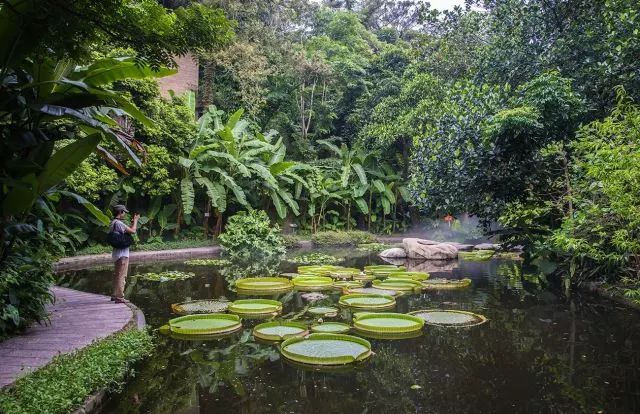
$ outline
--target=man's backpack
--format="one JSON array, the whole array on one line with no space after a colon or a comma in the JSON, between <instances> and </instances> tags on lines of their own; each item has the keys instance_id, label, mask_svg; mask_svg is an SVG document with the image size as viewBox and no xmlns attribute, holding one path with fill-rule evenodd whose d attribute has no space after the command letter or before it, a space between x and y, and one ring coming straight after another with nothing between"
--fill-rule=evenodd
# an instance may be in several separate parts
<instances>
[{"instance_id":1,"label":"man's backpack","mask_svg":"<svg viewBox=\"0 0 640 414\"><path fill-rule=\"evenodd\" d=\"M133 242L133 237L128 233L123 233L115 231L115 225L116 221L114 220L106 237L106 242L116 249L122 249L130 247Z\"/></svg>"}]
</instances>

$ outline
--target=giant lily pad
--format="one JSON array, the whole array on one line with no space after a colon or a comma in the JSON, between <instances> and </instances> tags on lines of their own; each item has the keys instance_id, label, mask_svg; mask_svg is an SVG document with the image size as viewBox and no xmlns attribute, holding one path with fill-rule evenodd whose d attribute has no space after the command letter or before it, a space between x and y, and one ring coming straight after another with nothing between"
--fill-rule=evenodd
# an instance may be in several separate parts
<instances>
[{"instance_id":1,"label":"giant lily pad","mask_svg":"<svg viewBox=\"0 0 640 414\"><path fill-rule=\"evenodd\" d=\"M395 290L377 288L373 287L364 287L362 288L350 288L342 290L346 294L352 294L356 293L367 294L376 294L394 296L400 295L402 293Z\"/></svg>"},{"instance_id":2,"label":"giant lily pad","mask_svg":"<svg viewBox=\"0 0 640 414\"><path fill-rule=\"evenodd\" d=\"M487 318L481 315L466 311L458 310L430 309L411 312L409 313L423 319L426 324L450 327L468 327L480 325L486 322Z\"/></svg>"},{"instance_id":3,"label":"giant lily pad","mask_svg":"<svg viewBox=\"0 0 640 414\"><path fill-rule=\"evenodd\" d=\"M364 339L349 335L334 334L314 333L304 338L296 337L288 339L281 344L281 354L286 358L300 363L318 365L343 365L362 361L371 356L371 344Z\"/></svg>"},{"instance_id":4,"label":"giant lily pad","mask_svg":"<svg viewBox=\"0 0 640 414\"><path fill-rule=\"evenodd\" d=\"M424 320L416 316L397 313L358 313L354 315L354 326L357 331L367 333L390 334L402 334L420 331L424 325Z\"/></svg>"},{"instance_id":5,"label":"giant lily pad","mask_svg":"<svg viewBox=\"0 0 640 414\"><path fill-rule=\"evenodd\" d=\"M237 280L235 283L238 293L245 294L268 294L284 292L291 290L293 285L289 279L280 277L257 277L253 278L246 278Z\"/></svg>"},{"instance_id":6,"label":"giant lily pad","mask_svg":"<svg viewBox=\"0 0 640 414\"><path fill-rule=\"evenodd\" d=\"M202 313L221 313L226 311L230 303L227 299L206 299L202 300L195 300L170 305L173 312L179 315Z\"/></svg>"},{"instance_id":7,"label":"giant lily pad","mask_svg":"<svg viewBox=\"0 0 640 414\"><path fill-rule=\"evenodd\" d=\"M337 308L328 306L317 306L315 307L310 307L307 311L308 313L316 316L329 317L333 317L337 316L338 310Z\"/></svg>"},{"instance_id":8,"label":"giant lily pad","mask_svg":"<svg viewBox=\"0 0 640 414\"><path fill-rule=\"evenodd\" d=\"M255 317L274 316L282 312L282 303L278 301L265 299L243 299L241 300L237 300L228 307L229 312L246 317Z\"/></svg>"},{"instance_id":9,"label":"giant lily pad","mask_svg":"<svg viewBox=\"0 0 640 414\"><path fill-rule=\"evenodd\" d=\"M377 277L375 275L371 274L356 274L358 275L353 275L353 280L365 282L368 282L373 280Z\"/></svg>"},{"instance_id":10,"label":"giant lily pad","mask_svg":"<svg viewBox=\"0 0 640 414\"><path fill-rule=\"evenodd\" d=\"M333 279L329 277L313 276L300 276L293 279L293 284L296 289L304 291L313 291L331 289L333 286Z\"/></svg>"},{"instance_id":11,"label":"giant lily pad","mask_svg":"<svg viewBox=\"0 0 640 414\"><path fill-rule=\"evenodd\" d=\"M301 323L286 321L276 321L272 322L262 323L254 327L253 332L254 337L267 341L280 341L295 336L304 336L308 334L308 331L306 325Z\"/></svg>"},{"instance_id":12,"label":"giant lily pad","mask_svg":"<svg viewBox=\"0 0 640 414\"><path fill-rule=\"evenodd\" d=\"M338 281L333 284L334 289L347 289L363 287L363 282L359 281L348 281L344 280L346 281Z\"/></svg>"},{"instance_id":13,"label":"giant lily pad","mask_svg":"<svg viewBox=\"0 0 640 414\"><path fill-rule=\"evenodd\" d=\"M465 288L471 286L471 279L466 278L464 279L450 279L436 278L421 282L422 289L429 290L443 290Z\"/></svg>"},{"instance_id":14,"label":"giant lily pad","mask_svg":"<svg viewBox=\"0 0 640 414\"><path fill-rule=\"evenodd\" d=\"M237 315L235 315L217 313L215 314L187 315L172 319L168 323L168 328L170 332L182 335L207 335L229 333L234 332L242 327L240 319Z\"/></svg>"},{"instance_id":15,"label":"giant lily pad","mask_svg":"<svg viewBox=\"0 0 640 414\"><path fill-rule=\"evenodd\" d=\"M389 265L373 265L369 266L365 266L363 271L367 274L372 275L378 278L382 278L386 277L391 273L400 271L404 271L407 269L403 266Z\"/></svg>"},{"instance_id":16,"label":"giant lily pad","mask_svg":"<svg viewBox=\"0 0 640 414\"><path fill-rule=\"evenodd\" d=\"M459 252L458 255L459 258L468 261L485 261L491 259L496 252L492 250L474 250L476 251L463 252Z\"/></svg>"},{"instance_id":17,"label":"giant lily pad","mask_svg":"<svg viewBox=\"0 0 640 414\"><path fill-rule=\"evenodd\" d=\"M409 292L419 290L423 287L420 282L408 279L393 279L389 278L384 280L374 280L371 285L376 288L393 290L405 292Z\"/></svg>"},{"instance_id":18,"label":"giant lily pad","mask_svg":"<svg viewBox=\"0 0 640 414\"><path fill-rule=\"evenodd\" d=\"M375 310L390 309L395 306L396 302L393 296L377 294L348 294L340 297L339 302L340 305L347 306L354 309L362 309Z\"/></svg>"},{"instance_id":19,"label":"giant lily pad","mask_svg":"<svg viewBox=\"0 0 640 414\"><path fill-rule=\"evenodd\" d=\"M337 322L326 322L311 326L311 331L315 333L330 333L339 334L348 332L352 328L348 325L343 323Z\"/></svg>"},{"instance_id":20,"label":"giant lily pad","mask_svg":"<svg viewBox=\"0 0 640 414\"><path fill-rule=\"evenodd\" d=\"M350 279L361 274L360 270L356 268L339 268L341 269L336 269L329 272L329 276L336 279Z\"/></svg>"},{"instance_id":21,"label":"giant lily pad","mask_svg":"<svg viewBox=\"0 0 640 414\"><path fill-rule=\"evenodd\" d=\"M423 272L417 272L402 271L398 272L392 272L387 275L391 279L408 279L417 281L421 281L426 280L430 277L429 273Z\"/></svg>"}]
</instances>

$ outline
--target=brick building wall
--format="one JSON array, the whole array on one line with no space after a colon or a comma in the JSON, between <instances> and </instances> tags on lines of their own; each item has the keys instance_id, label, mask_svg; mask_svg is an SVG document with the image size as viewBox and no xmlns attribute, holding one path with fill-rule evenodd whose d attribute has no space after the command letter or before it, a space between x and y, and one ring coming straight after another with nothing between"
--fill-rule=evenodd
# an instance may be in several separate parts
<instances>
[{"instance_id":1,"label":"brick building wall","mask_svg":"<svg viewBox=\"0 0 640 414\"><path fill-rule=\"evenodd\" d=\"M175 57L175 60L178 65L178 71L176 74L158 79L161 94L167 98L169 95L169 90L173 90L178 95L182 95L185 91L190 90L197 92L198 88L199 68L197 60L189 54L181 57Z\"/></svg>"}]
</instances>

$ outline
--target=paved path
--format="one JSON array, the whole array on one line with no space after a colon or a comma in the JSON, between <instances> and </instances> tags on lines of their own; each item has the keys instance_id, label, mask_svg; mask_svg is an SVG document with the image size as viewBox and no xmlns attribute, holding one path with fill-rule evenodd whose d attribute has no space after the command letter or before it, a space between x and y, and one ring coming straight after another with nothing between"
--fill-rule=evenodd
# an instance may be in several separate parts
<instances>
[{"instance_id":1,"label":"paved path","mask_svg":"<svg viewBox=\"0 0 640 414\"><path fill-rule=\"evenodd\" d=\"M48 364L53 357L61 353L67 353L82 348L96 340L110 335L124 328L132 319L134 315L132 310L125 304L115 304L106 296L82 292L60 287L52 287L52 291L56 298L55 303L49 306L50 322L45 325L34 325L21 334L4 341L0 342L0 389L24 374Z\"/></svg>"}]
</instances>

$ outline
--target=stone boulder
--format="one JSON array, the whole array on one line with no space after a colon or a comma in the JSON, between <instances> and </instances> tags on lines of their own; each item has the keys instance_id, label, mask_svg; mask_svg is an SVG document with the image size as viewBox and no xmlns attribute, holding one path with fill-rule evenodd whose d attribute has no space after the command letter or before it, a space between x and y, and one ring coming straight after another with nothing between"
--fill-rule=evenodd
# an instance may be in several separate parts
<instances>
[{"instance_id":1,"label":"stone boulder","mask_svg":"<svg viewBox=\"0 0 640 414\"><path fill-rule=\"evenodd\" d=\"M379 254L380 257L385 258L404 258L408 257L406 251L402 248L398 247L399 248L393 248L387 249L383 251Z\"/></svg>"},{"instance_id":2,"label":"stone boulder","mask_svg":"<svg viewBox=\"0 0 640 414\"><path fill-rule=\"evenodd\" d=\"M427 245L431 245L440 244L441 242L431 240L427 239L423 239L415 238L414 240L419 244Z\"/></svg>"},{"instance_id":3,"label":"stone boulder","mask_svg":"<svg viewBox=\"0 0 640 414\"><path fill-rule=\"evenodd\" d=\"M428 244L420 243L421 239L411 238L405 238L403 241L403 246L408 258L412 259L433 260L451 260L457 258L458 250L456 246L448 243Z\"/></svg>"}]
</instances>

